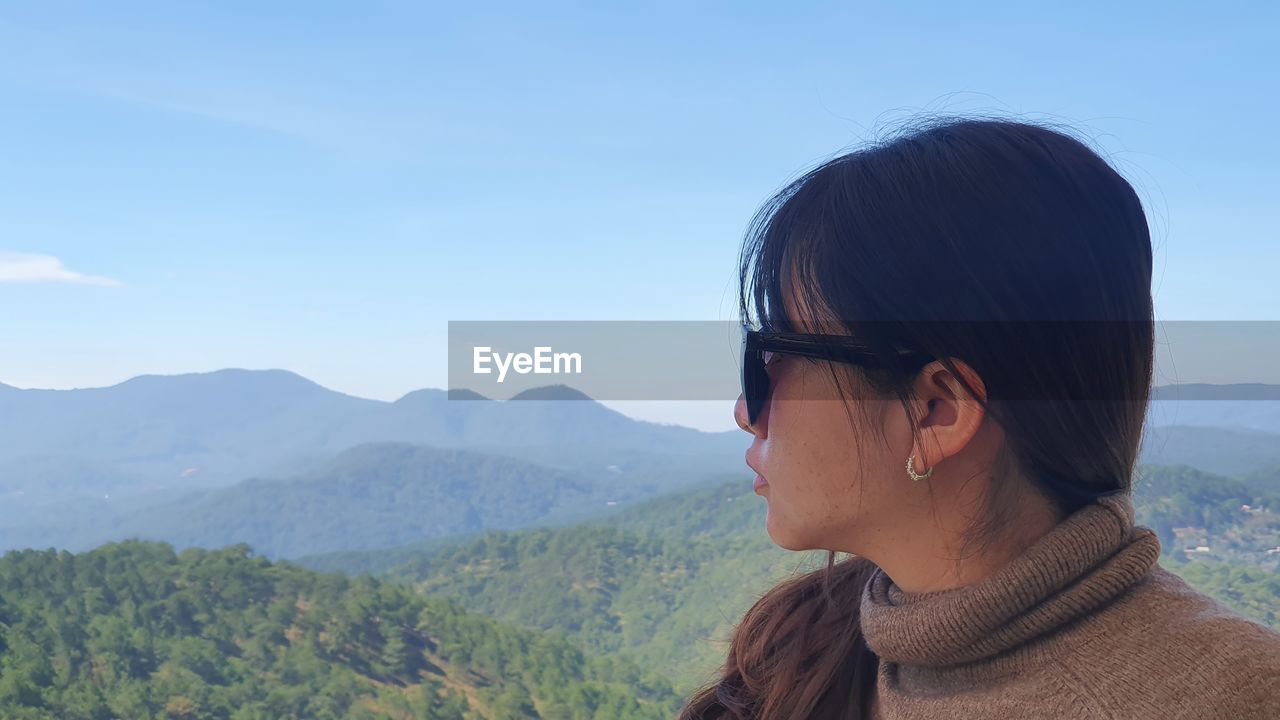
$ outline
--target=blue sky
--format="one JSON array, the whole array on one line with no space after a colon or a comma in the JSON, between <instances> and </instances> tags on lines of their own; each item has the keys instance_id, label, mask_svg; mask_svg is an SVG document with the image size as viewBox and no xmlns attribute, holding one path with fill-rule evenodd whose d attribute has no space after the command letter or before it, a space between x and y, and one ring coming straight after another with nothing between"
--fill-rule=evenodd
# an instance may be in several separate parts
<instances>
[{"instance_id":1,"label":"blue sky","mask_svg":"<svg viewBox=\"0 0 1280 720\"><path fill-rule=\"evenodd\" d=\"M1276 12L1271 5L1103 3L1037 8L1028 3L957 4L650 3L630 9L595 4L429 5L418 3L47 3L0 9L0 355L0 382L23 387L102 387L139 374L282 367L350 394L391 400L415 388L444 386L446 322L485 319L733 319L737 248L748 217L767 195L809 165L921 111L995 113L1070 123L1092 138L1138 189L1148 207L1156 251L1154 290L1160 319L1272 319L1280 293L1268 274L1278 263L1280 141L1275 135ZM629 413L708 427L732 428L726 404L630 407Z\"/></svg>"}]
</instances>

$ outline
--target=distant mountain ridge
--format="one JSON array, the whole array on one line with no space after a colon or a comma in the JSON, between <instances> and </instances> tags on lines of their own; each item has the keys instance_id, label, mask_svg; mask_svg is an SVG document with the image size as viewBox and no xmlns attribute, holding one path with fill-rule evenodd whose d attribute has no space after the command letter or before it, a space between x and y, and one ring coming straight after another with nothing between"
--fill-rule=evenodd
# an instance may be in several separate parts
<instances>
[{"instance_id":1,"label":"distant mountain ridge","mask_svg":"<svg viewBox=\"0 0 1280 720\"><path fill-rule=\"evenodd\" d=\"M730 432L712 433L634 420L594 402L552 402L566 395L566 387L536 388L521 394L521 401L462 401L468 394L429 389L410 392L393 402L360 398L332 391L288 370L227 370L171 376L143 375L106 388L66 390L24 390L8 387L0 396L0 492L33 491L13 465L33 457L64 457L65 463L107 467L124 477L134 477L137 489L219 487L256 475L291 476L348 448L371 442L409 442L444 447L461 447L519 455L522 448L536 452L540 462L578 462L577 449L661 451L665 453L729 458L740 452L740 439ZM68 486L61 480L48 484Z\"/></svg>"},{"instance_id":2,"label":"distant mountain ridge","mask_svg":"<svg viewBox=\"0 0 1280 720\"><path fill-rule=\"evenodd\" d=\"M167 542L179 549L247 543L265 557L282 558L350 550L373 550L490 530L566 524L599 515L611 506L627 506L699 481L697 473L682 476L673 468L663 488L641 472L603 469L593 473L554 468L505 456L395 442L363 444L342 452L305 474L275 479L255 477L228 487L192 491L154 503L130 507L108 499L85 499L55 512L44 512L0 525L0 551L31 547L56 547L78 552L109 542L133 538Z\"/></svg>"},{"instance_id":3,"label":"distant mountain ridge","mask_svg":"<svg viewBox=\"0 0 1280 720\"><path fill-rule=\"evenodd\" d=\"M590 397L583 392L562 384L556 384L541 387L526 389L508 399L518 401L539 400L576 401L593 401Z\"/></svg>"},{"instance_id":4,"label":"distant mountain ridge","mask_svg":"<svg viewBox=\"0 0 1280 720\"><path fill-rule=\"evenodd\" d=\"M1189 400L1226 401L1242 400L1249 401L1280 401L1280 385L1261 383L1238 383L1222 384L1200 383L1182 383L1180 384L1156 386L1152 390L1152 398L1163 401Z\"/></svg>"},{"instance_id":5,"label":"distant mountain ridge","mask_svg":"<svg viewBox=\"0 0 1280 720\"><path fill-rule=\"evenodd\" d=\"M1157 387L1148 415L1148 424L1154 426L1192 426L1259 431L1280 435L1280 391L1280 386L1255 384L1212 386L1201 384ZM1233 396L1237 399L1224 399Z\"/></svg>"},{"instance_id":6,"label":"distant mountain ridge","mask_svg":"<svg viewBox=\"0 0 1280 720\"><path fill-rule=\"evenodd\" d=\"M111 518L103 511L94 524L74 518L51 518L46 524L6 529L6 542L33 546L40 537L58 538L60 546L76 552L127 537L169 542L178 549L189 547L218 547L239 542L249 543L257 553L273 558L332 551L391 547L420 540L493 529L523 527L546 519L558 510L580 510L590 503L601 506L612 492L571 473L505 457L402 443L373 443L346 450L309 475L282 479L253 478L229 487L200 491Z\"/></svg>"},{"instance_id":7,"label":"distant mountain ridge","mask_svg":"<svg viewBox=\"0 0 1280 720\"><path fill-rule=\"evenodd\" d=\"M332 391L290 371L228 369L175 376L143 375L104 389L32 390L0 387L0 551L26 546L82 548L135 533L176 543L213 544L252 540L259 551L280 556L384 547L440 537L438 532L398 520L372 498L347 497L337 485L303 481L330 478L335 460L350 450L397 444L461 450L536 464L548 479L557 470L586 489L564 495L551 509L537 497L526 500L529 511L497 524L457 521L467 515L440 517L439 527L456 533L588 518L615 503L621 505L697 486L712 476L746 472L743 456L750 438L739 430L714 433L634 420L563 384L534 388L501 402L471 391L426 389L410 392L392 402L360 398ZM1140 459L1146 464L1188 464L1215 473L1241 475L1280 465L1280 434L1245 426L1269 424L1276 402L1204 400L1154 408ZM370 489L392 489L403 475L371 451L350 455L370 462L366 479ZM319 508L331 506L331 516L345 518L335 544L306 525ZM1179 424L1165 426L1157 421L1162 413ZM1238 427L1211 427L1213 422L1234 422ZM263 532L269 518L281 529ZM236 538L233 527L248 533Z\"/></svg>"},{"instance_id":8,"label":"distant mountain ridge","mask_svg":"<svg viewBox=\"0 0 1280 720\"><path fill-rule=\"evenodd\" d=\"M1140 458L1143 463L1165 465L1188 465L1208 472L1231 476L1241 475L1280 464L1280 435L1243 427L1231 428L1189 425L1148 426L1144 435Z\"/></svg>"}]
</instances>

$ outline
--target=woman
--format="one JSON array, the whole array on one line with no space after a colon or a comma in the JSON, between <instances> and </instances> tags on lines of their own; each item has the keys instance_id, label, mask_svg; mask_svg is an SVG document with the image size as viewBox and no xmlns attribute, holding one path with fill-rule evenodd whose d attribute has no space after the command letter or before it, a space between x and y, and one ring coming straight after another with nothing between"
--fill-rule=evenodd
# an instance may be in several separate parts
<instances>
[{"instance_id":1,"label":"woman","mask_svg":"<svg viewBox=\"0 0 1280 720\"><path fill-rule=\"evenodd\" d=\"M1153 371L1152 247L1142 206L1132 187L1103 159L1064 131L1011 120L966 118L924 123L887 140L826 162L787 186L756 215L742 255L742 314L751 327L744 354L744 393L735 407L737 422L755 437L746 457L768 506L767 531L786 550L830 550L826 568L784 582L756 602L736 629L721 677L694 695L681 718L881 718L885 720L1005 718L1280 718L1280 635L1195 590L1157 563L1161 545L1153 530L1135 525L1130 493ZM854 556L836 565L836 551Z\"/></svg>"}]
</instances>

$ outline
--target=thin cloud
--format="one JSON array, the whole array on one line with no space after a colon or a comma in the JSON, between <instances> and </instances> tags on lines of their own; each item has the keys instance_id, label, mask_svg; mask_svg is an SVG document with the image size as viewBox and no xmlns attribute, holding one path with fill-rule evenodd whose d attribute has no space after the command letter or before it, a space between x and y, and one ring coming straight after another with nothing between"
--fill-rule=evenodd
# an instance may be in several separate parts
<instances>
[{"instance_id":1,"label":"thin cloud","mask_svg":"<svg viewBox=\"0 0 1280 720\"><path fill-rule=\"evenodd\" d=\"M55 282L113 287L120 287L124 284L117 280L102 276L89 275L66 268L58 258L46 255L0 251L0 283L41 282Z\"/></svg>"}]
</instances>

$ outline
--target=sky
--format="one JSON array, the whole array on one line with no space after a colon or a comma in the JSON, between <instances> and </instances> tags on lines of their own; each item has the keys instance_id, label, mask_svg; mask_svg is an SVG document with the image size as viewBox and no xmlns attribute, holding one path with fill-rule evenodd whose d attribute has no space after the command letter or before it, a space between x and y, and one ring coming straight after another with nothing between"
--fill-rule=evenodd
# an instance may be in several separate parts
<instances>
[{"instance_id":1,"label":"sky","mask_svg":"<svg viewBox=\"0 0 1280 720\"><path fill-rule=\"evenodd\" d=\"M386 400L446 382L446 327L449 320L731 320L737 316L737 254L748 219L762 201L805 168L923 113L984 113L1069 124L1088 137L1134 185L1147 208L1156 256L1153 290L1159 320L1273 320L1280 288L1269 276L1280 263L1280 142L1272 126L1280 108L1273 86L1280 59L1273 37L1280 10L1267 3L982 3L779 3L511 4L351 3L40 3L0 7L0 382L21 388L105 387L141 374L204 372L229 367L288 369L342 393ZM731 403L608 403L634 416L710 429L732 429Z\"/></svg>"}]
</instances>

